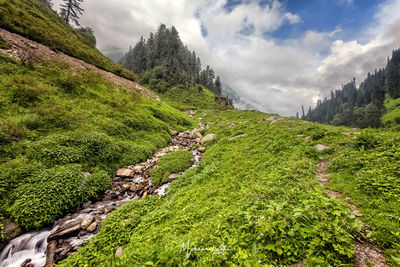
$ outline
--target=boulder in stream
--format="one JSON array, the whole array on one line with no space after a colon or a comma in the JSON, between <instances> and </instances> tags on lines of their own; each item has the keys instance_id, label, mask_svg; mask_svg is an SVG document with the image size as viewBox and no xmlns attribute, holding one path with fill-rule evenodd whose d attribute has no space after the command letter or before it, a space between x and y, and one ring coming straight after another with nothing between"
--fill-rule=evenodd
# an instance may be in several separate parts
<instances>
[{"instance_id":1,"label":"boulder in stream","mask_svg":"<svg viewBox=\"0 0 400 267\"><path fill-rule=\"evenodd\" d=\"M48 238L48 242L72 235L73 234L81 230L81 222L76 222L75 224L71 225L62 226L61 228L51 234Z\"/></svg>"},{"instance_id":2,"label":"boulder in stream","mask_svg":"<svg viewBox=\"0 0 400 267\"><path fill-rule=\"evenodd\" d=\"M116 176L123 178L130 178L134 177L134 171L130 169L126 168L121 168L123 169L119 169L116 173Z\"/></svg>"},{"instance_id":3,"label":"boulder in stream","mask_svg":"<svg viewBox=\"0 0 400 267\"><path fill-rule=\"evenodd\" d=\"M204 144L206 142L214 140L218 137L217 136L216 134L210 134L206 135L206 136L202 138L201 143Z\"/></svg>"}]
</instances>

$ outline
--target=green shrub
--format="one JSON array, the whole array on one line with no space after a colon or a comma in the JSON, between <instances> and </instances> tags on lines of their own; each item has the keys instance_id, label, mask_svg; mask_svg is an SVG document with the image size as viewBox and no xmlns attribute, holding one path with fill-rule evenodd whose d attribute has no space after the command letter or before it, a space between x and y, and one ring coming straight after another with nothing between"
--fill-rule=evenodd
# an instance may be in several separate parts
<instances>
[{"instance_id":1,"label":"green shrub","mask_svg":"<svg viewBox=\"0 0 400 267\"><path fill-rule=\"evenodd\" d=\"M28 181L17 189L15 193L16 199L14 203L11 207L11 211L12 217L22 225L25 229L38 229L44 225L52 223L57 218L69 209L78 205L85 199L82 183L83 179L83 174L79 165L69 165L65 166L58 166L53 168L40 170L33 174Z\"/></svg>"},{"instance_id":2,"label":"green shrub","mask_svg":"<svg viewBox=\"0 0 400 267\"><path fill-rule=\"evenodd\" d=\"M46 93L50 92L55 89L48 85L42 83L34 77L30 75L23 75L17 74L19 75L13 75L9 76L7 83L9 87L12 91L14 95L12 100L23 106L29 105L38 100L39 96Z\"/></svg>"},{"instance_id":3,"label":"green shrub","mask_svg":"<svg viewBox=\"0 0 400 267\"><path fill-rule=\"evenodd\" d=\"M92 48L96 48L96 38L94 35L94 30L88 27L81 27L79 28L74 30L81 39L81 41Z\"/></svg>"},{"instance_id":4,"label":"green shrub","mask_svg":"<svg viewBox=\"0 0 400 267\"><path fill-rule=\"evenodd\" d=\"M359 135L358 135L354 142L356 148L361 149L366 149L366 150L374 148L380 143L380 139L378 135L371 131L364 131Z\"/></svg>"},{"instance_id":5,"label":"green shrub","mask_svg":"<svg viewBox=\"0 0 400 267\"><path fill-rule=\"evenodd\" d=\"M84 193L87 198L94 197L100 192L104 191L110 186L111 182L111 181L110 177L108 173L103 171L99 171L86 177L83 182Z\"/></svg>"},{"instance_id":6,"label":"green shrub","mask_svg":"<svg viewBox=\"0 0 400 267\"><path fill-rule=\"evenodd\" d=\"M25 137L29 130L22 124L14 120L10 119L6 119L2 121L0 121L0 144L3 143L8 143L14 141L19 141Z\"/></svg>"},{"instance_id":7,"label":"green shrub","mask_svg":"<svg viewBox=\"0 0 400 267\"><path fill-rule=\"evenodd\" d=\"M161 79L150 79L149 82L149 87L150 89L159 93L165 93L168 89L168 83Z\"/></svg>"},{"instance_id":8,"label":"green shrub","mask_svg":"<svg viewBox=\"0 0 400 267\"><path fill-rule=\"evenodd\" d=\"M207 89L201 90L198 89L199 86L173 86L175 87L167 88L169 89L159 96L171 106L180 110L190 109L201 110L222 110L229 109L229 107L223 106L215 102L213 93Z\"/></svg>"},{"instance_id":9,"label":"green shrub","mask_svg":"<svg viewBox=\"0 0 400 267\"><path fill-rule=\"evenodd\" d=\"M166 182L170 174L175 173L182 171L187 168L191 165L192 156L192 152L184 150L185 151L179 151L171 152L164 156L160 158L158 162L158 166L150 172L150 175L152 183L153 184L158 187L159 186Z\"/></svg>"}]
</instances>

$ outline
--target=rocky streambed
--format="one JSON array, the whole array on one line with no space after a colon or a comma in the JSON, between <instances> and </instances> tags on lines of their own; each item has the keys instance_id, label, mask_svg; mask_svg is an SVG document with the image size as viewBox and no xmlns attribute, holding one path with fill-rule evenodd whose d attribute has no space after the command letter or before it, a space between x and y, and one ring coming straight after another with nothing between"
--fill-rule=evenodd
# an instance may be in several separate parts
<instances>
[{"instance_id":1,"label":"rocky streambed","mask_svg":"<svg viewBox=\"0 0 400 267\"><path fill-rule=\"evenodd\" d=\"M151 194L165 195L172 180L177 179L183 172L170 175L167 183L158 188L152 185L149 175L150 171L156 167L158 159L170 152L180 150L187 150L193 152L192 164L191 168L196 166L201 159L201 155L205 150L201 143L215 138L215 135L211 136L202 137L200 131L196 129L179 133L174 132L170 145L155 152L152 157L145 162L134 165L118 170L112 181L112 186L96 199L85 203L80 207L73 210L65 216L56 221L52 227L36 232L28 233L11 240L0 256L0 267L13 266L18 267L22 266L29 267L50 266L64 259L69 255L73 253L88 240L100 231L101 224L108 214L122 205L134 199L142 199ZM89 173L84 173L84 175L92 175Z\"/></svg>"}]
</instances>

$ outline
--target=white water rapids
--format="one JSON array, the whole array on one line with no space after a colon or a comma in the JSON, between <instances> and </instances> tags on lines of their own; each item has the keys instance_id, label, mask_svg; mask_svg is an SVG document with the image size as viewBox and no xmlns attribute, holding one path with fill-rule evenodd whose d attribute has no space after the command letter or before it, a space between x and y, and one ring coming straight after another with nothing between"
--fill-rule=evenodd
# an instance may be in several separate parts
<instances>
[{"instance_id":1,"label":"white water rapids","mask_svg":"<svg viewBox=\"0 0 400 267\"><path fill-rule=\"evenodd\" d=\"M49 230L43 230L39 232L35 233L28 233L18 237L12 240L3 251L0 256L1 267L20 267L23 263L27 261L31 263L35 266L44 266L46 259L45 252L47 245L47 239L51 232L57 228Z\"/></svg>"}]
</instances>

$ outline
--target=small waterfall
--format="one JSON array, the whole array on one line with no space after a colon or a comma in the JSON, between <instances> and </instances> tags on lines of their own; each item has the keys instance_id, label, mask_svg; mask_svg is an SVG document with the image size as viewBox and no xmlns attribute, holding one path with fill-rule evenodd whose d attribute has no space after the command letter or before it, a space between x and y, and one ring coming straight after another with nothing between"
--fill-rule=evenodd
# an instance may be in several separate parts
<instances>
[{"instance_id":1,"label":"small waterfall","mask_svg":"<svg viewBox=\"0 0 400 267\"><path fill-rule=\"evenodd\" d=\"M0 256L0 267L20 267L24 262L28 262L32 263L36 267L41 267L45 265L46 259L45 252L47 245L47 237L57 228L54 228L50 230L43 230L39 232L33 233L28 233L16 238L11 241L3 251Z\"/></svg>"}]
</instances>

